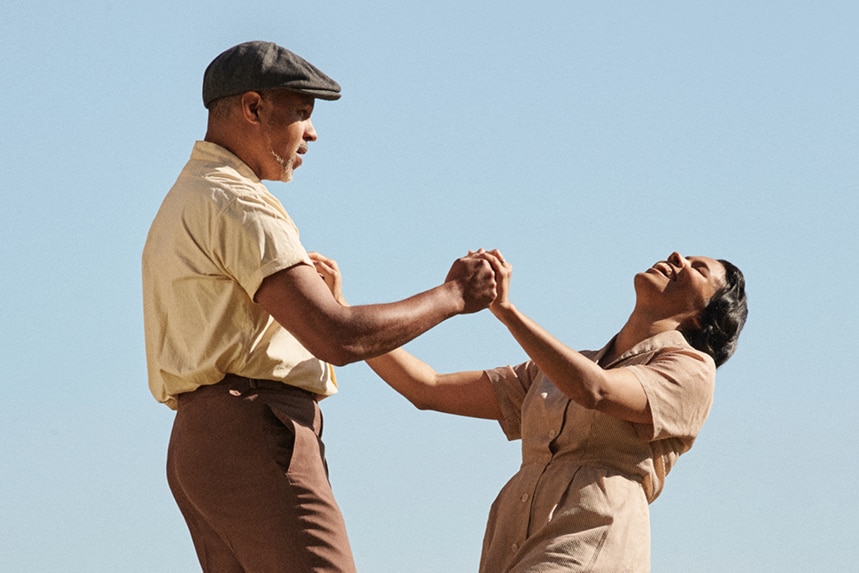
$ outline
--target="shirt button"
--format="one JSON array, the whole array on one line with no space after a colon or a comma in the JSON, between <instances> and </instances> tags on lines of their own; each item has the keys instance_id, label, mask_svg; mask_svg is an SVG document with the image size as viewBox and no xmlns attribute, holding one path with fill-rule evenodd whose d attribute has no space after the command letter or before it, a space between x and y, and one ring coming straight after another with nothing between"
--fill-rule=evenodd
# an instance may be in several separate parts
<instances>
[{"instance_id":1,"label":"shirt button","mask_svg":"<svg viewBox=\"0 0 859 573\"><path fill-rule=\"evenodd\" d=\"M520 498L522 502L526 502L527 501L529 496L528 495L527 493L523 493L521 497Z\"/></svg>"},{"instance_id":2,"label":"shirt button","mask_svg":"<svg viewBox=\"0 0 859 573\"><path fill-rule=\"evenodd\" d=\"M548 431L548 436L551 438L555 438L557 435L557 430L553 429L552 429Z\"/></svg>"},{"instance_id":3,"label":"shirt button","mask_svg":"<svg viewBox=\"0 0 859 573\"><path fill-rule=\"evenodd\" d=\"M512 551L515 552L517 551L519 547L517 543L513 543L511 547Z\"/></svg>"}]
</instances>

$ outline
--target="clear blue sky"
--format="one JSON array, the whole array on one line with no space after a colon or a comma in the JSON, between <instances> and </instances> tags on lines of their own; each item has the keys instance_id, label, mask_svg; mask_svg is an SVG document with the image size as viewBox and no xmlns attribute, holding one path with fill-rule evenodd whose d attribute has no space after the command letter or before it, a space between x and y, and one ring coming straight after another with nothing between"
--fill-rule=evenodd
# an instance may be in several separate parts
<instances>
[{"instance_id":1,"label":"clear blue sky","mask_svg":"<svg viewBox=\"0 0 859 573\"><path fill-rule=\"evenodd\" d=\"M0 20L0 138L4 207L0 212L0 379L0 570L14 572L185 572L198 570L190 538L165 483L164 459L173 413L150 398L145 380L139 258L151 218L206 126L199 90L203 69L216 54L250 38L277 41L309 59L343 85L343 100L318 103L313 119L319 135L292 183L271 185L300 227L304 244L339 260L352 304L396 300L440 283L453 259L476 247L499 247L515 267L512 296L519 307L576 349L601 347L633 308L632 275L673 251L729 258L747 274L751 315L736 356L718 373L715 407L694 449L680 460L652 511L654 572L682 573L847 571L858 563L859 391L856 371L859 187L859 9L855 2L579 2L391 2L48 2L11 0ZM379 381L363 363L338 369L342 393L322 403L331 474L361 573L467 573L476 570L488 505L518 465L518 443L508 443L496 424L417 411ZM450 320L408 347L442 372L517 363L525 356L488 312Z\"/></svg>"}]
</instances>

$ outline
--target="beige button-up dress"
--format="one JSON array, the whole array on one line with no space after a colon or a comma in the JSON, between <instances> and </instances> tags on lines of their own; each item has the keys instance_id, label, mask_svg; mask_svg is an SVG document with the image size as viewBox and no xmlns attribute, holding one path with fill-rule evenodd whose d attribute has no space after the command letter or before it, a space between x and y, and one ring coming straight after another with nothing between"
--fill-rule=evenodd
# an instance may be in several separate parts
<instances>
[{"instance_id":1,"label":"beige button-up dress","mask_svg":"<svg viewBox=\"0 0 859 573\"><path fill-rule=\"evenodd\" d=\"M641 343L604 368L629 368L641 383L647 395L653 416L652 425L633 424L578 405L554 386L532 362L486 371L493 383L504 417L500 425L509 439L522 439L522 466L505 486L492 505L484 540L480 573L623 572L646 572L650 570L650 533L648 505L661 493L666 476L680 455L690 449L712 406L716 367L710 357L690 347L678 331L661 333ZM606 348L599 351L582 353L598 363Z\"/></svg>"}]
</instances>

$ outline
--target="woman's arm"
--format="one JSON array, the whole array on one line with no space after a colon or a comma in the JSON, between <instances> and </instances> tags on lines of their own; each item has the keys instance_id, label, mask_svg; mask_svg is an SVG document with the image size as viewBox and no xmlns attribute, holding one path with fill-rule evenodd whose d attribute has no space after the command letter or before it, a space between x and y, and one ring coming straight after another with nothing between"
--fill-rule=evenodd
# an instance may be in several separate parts
<instances>
[{"instance_id":1,"label":"woman's arm","mask_svg":"<svg viewBox=\"0 0 859 573\"><path fill-rule=\"evenodd\" d=\"M466 371L447 374L439 374L427 364L402 349L398 349L379 357L367 360L367 364L387 383L419 409L430 410L471 417L500 420L502 415L491 383L487 375L481 371Z\"/></svg>"},{"instance_id":2,"label":"woman's arm","mask_svg":"<svg viewBox=\"0 0 859 573\"><path fill-rule=\"evenodd\" d=\"M491 312L505 325L520 345L543 373L562 391L577 403L587 408L603 412L619 419L640 423L652 423L652 417L646 393L637 378L629 370L622 368L606 370L573 349L565 345L520 311L509 300L508 294L512 268L496 250L478 255L488 260L495 270L498 295L490 307Z\"/></svg>"}]
</instances>

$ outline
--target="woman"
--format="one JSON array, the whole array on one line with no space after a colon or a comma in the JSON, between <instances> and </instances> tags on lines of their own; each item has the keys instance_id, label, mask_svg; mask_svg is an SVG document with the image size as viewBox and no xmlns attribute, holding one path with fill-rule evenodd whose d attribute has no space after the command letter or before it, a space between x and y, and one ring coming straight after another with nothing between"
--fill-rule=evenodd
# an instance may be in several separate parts
<instances>
[{"instance_id":1,"label":"woman","mask_svg":"<svg viewBox=\"0 0 859 573\"><path fill-rule=\"evenodd\" d=\"M635 277L636 304L627 322L604 348L595 352L578 352L563 344L522 313L508 300L511 268L498 251L473 253L489 261L495 270L499 294L489 308L521 345L531 360L517 366L442 375L401 349L367 362L390 385L419 408L498 420L509 440L522 438L522 467L504 487L491 508L479 570L484 573L509 573L569 571L642 572L650 570L649 504L661 493L666 476L680 455L689 450L711 407L716 369L732 355L747 315L743 274L730 262L704 257L684 257L676 252ZM337 289L330 266L319 271Z\"/></svg>"}]
</instances>

